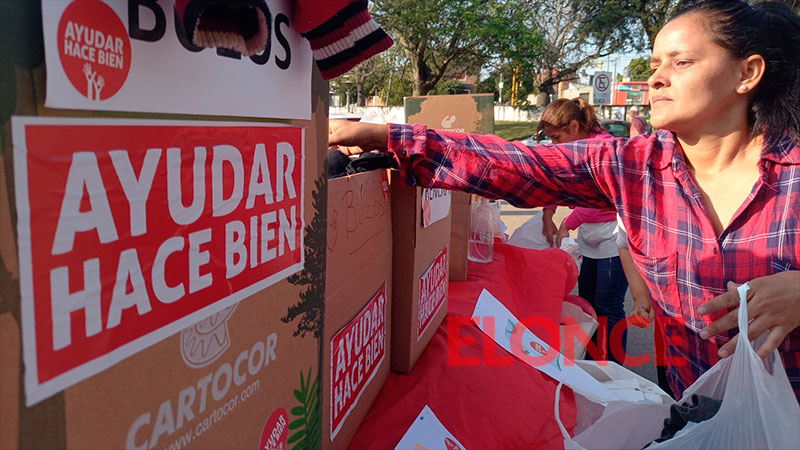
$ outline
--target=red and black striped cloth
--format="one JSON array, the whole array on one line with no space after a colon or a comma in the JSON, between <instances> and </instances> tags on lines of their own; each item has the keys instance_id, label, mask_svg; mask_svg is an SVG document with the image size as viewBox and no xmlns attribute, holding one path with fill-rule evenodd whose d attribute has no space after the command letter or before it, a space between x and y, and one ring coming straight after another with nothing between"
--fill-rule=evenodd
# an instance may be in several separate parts
<instances>
[{"instance_id":1,"label":"red and black striped cloth","mask_svg":"<svg viewBox=\"0 0 800 450\"><path fill-rule=\"evenodd\" d=\"M332 79L345 73L361 62L391 47L393 40L369 15L367 0L328 0L323 2L311 0L294 0L293 5L293 28L310 42L314 59L324 79ZM176 0L175 5L179 18L188 38L196 45L204 47L221 47L239 52L246 57L263 51L271 31L271 14L265 0Z\"/></svg>"}]
</instances>

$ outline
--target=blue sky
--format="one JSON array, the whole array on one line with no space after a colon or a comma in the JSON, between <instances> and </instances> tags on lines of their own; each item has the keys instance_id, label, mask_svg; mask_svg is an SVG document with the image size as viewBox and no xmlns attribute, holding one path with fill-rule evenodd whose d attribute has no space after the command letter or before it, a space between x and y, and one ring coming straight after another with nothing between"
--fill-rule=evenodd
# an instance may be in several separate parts
<instances>
[{"instance_id":1,"label":"blue sky","mask_svg":"<svg viewBox=\"0 0 800 450\"><path fill-rule=\"evenodd\" d=\"M621 74L625 68L629 65L630 61L634 58L645 56L649 56L650 52L648 51L626 53L614 54L603 58L603 71L607 71L614 72L614 59L617 59L616 63L617 73ZM592 67L587 67L585 70L588 75L598 70L596 62ZM581 81L587 81L586 79Z\"/></svg>"}]
</instances>

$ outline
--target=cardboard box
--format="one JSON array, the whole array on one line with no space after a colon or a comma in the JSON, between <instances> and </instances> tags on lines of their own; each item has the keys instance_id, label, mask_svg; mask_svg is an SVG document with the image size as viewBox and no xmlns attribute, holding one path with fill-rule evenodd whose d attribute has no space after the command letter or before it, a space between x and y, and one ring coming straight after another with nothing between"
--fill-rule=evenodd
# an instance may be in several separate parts
<instances>
[{"instance_id":1,"label":"cardboard box","mask_svg":"<svg viewBox=\"0 0 800 450\"><path fill-rule=\"evenodd\" d=\"M406 97L404 103L406 122L425 125L431 128L470 133L489 134L494 133L494 94L462 94L454 95ZM450 241L450 265L449 280L454 281L467 281L467 247L470 219L470 195L465 193L454 192L452 198L452 227Z\"/></svg>"},{"instance_id":2,"label":"cardboard box","mask_svg":"<svg viewBox=\"0 0 800 450\"><path fill-rule=\"evenodd\" d=\"M373 403L389 373L392 302L392 229L387 170L376 170L328 181L328 229L326 269L326 311L323 338L323 448L346 448Z\"/></svg>"},{"instance_id":3,"label":"cardboard box","mask_svg":"<svg viewBox=\"0 0 800 450\"><path fill-rule=\"evenodd\" d=\"M467 259L469 232L471 216L471 194L464 192L452 192L450 247L451 251L449 281L467 281Z\"/></svg>"},{"instance_id":4,"label":"cardboard box","mask_svg":"<svg viewBox=\"0 0 800 450\"><path fill-rule=\"evenodd\" d=\"M31 39L10 40L1 46L15 45L14 57L29 58L2 67L4 80L11 78L12 97L6 96L8 84L3 83L3 156L0 198L0 333L0 448L45 448L88 449L113 448L272 448L303 443L312 448L322 447L321 367L325 280L323 271L326 255L326 182L322 174L327 143L327 85L316 71L312 78L311 120L273 120L262 118L244 120L302 127L303 164L295 167L305 183L293 185L302 199L302 222L298 222L295 244L303 242L305 269L293 275L281 273L271 286L247 294L227 307L185 326L170 336L148 344L115 363L31 403L26 396L26 376L33 368L23 365L26 327L23 323L19 257L16 251L21 242L17 230L20 207L14 194L20 175L11 170L20 154L12 148L13 133L8 111L16 115L77 118L142 118L154 121L179 120L239 123L240 118L46 109L45 70L42 60L41 17L35 4L32 12L24 11L20 19L32 18ZM72 341L84 333L84 313L72 313ZM81 289L81 277L70 275L69 281L72 291ZM134 245L130 235L119 234L121 243ZM136 314L137 308L123 310L123 325L127 314ZM206 49L203 54L213 56L214 49ZM141 166L133 165L138 178ZM169 32L164 39L178 39ZM221 64L230 62L219 55ZM212 173L208 157L207 174ZM149 277L149 266L142 271Z\"/></svg>"},{"instance_id":5,"label":"cardboard box","mask_svg":"<svg viewBox=\"0 0 800 450\"><path fill-rule=\"evenodd\" d=\"M450 191L406 186L400 179L398 171L392 171L391 188L393 244L393 289L391 357L391 370L408 374L412 369L446 314L450 231L451 226L450 207ZM442 213L445 203L447 214Z\"/></svg>"}]
</instances>

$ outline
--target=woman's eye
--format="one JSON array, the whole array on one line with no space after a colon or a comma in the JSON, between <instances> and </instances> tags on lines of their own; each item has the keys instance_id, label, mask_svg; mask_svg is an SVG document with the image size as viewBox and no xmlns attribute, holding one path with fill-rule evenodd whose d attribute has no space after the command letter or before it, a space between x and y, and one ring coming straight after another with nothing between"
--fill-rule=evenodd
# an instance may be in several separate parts
<instances>
[{"instance_id":1,"label":"woman's eye","mask_svg":"<svg viewBox=\"0 0 800 450\"><path fill-rule=\"evenodd\" d=\"M691 61L685 60L680 60L676 62L677 67L678 66L687 66L691 64Z\"/></svg>"},{"instance_id":2,"label":"woman's eye","mask_svg":"<svg viewBox=\"0 0 800 450\"><path fill-rule=\"evenodd\" d=\"M655 73L658 69L658 67L654 67L650 69L650 73L651 75L655 74Z\"/></svg>"}]
</instances>

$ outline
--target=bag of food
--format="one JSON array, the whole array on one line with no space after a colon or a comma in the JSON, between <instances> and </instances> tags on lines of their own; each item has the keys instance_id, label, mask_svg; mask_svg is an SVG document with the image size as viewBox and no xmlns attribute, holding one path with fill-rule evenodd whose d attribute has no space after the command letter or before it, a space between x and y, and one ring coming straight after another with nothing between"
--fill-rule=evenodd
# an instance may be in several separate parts
<instances>
[{"instance_id":1,"label":"bag of food","mask_svg":"<svg viewBox=\"0 0 800 450\"><path fill-rule=\"evenodd\" d=\"M572 438L561 426L565 449L641 449L646 446L647 450L678 449L716 449L725 448L748 449L776 449L797 448L800 443L800 407L790 384L778 351L773 351L765 360L757 356L756 351L767 337L766 333L751 343L746 332L740 332L734 355L719 361L695 381L684 393L680 403L687 403L696 395L722 401L718 411L711 417L697 423L690 421L670 438L661 442L651 442L661 436L664 420L670 416L671 401L661 404L646 400L611 402L602 406L575 394L578 411L578 422ZM745 282L739 289L738 330L747 330L748 320L746 294L749 287Z\"/></svg>"}]
</instances>

